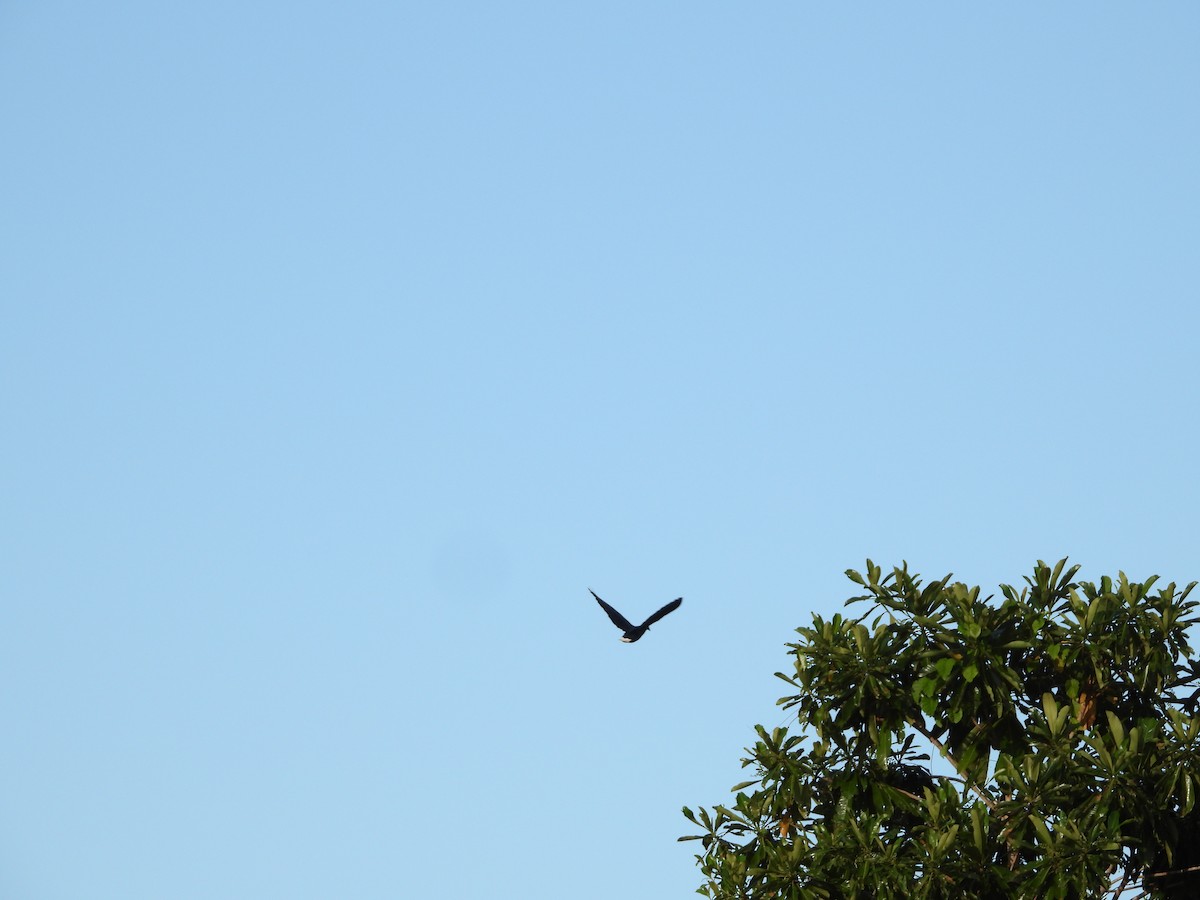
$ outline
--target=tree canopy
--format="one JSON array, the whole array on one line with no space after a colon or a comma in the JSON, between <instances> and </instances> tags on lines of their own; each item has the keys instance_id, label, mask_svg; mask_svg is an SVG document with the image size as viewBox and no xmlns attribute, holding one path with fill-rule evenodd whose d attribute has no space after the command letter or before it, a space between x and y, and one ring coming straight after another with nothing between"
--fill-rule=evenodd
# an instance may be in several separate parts
<instances>
[{"instance_id":1,"label":"tree canopy","mask_svg":"<svg viewBox=\"0 0 1200 900\"><path fill-rule=\"evenodd\" d=\"M743 763L756 777L735 786L733 803L683 812L703 832L679 839L701 841L702 894L723 900L838 898L1033 898L1200 897L1200 716L1200 670L1186 636L1198 603L1173 584L1104 577L1097 583L1075 580L1079 567L1039 562L1020 590L1002 584L999 599L947 577L925 584L904 565L886 574L868 559L865 573L847 570L849 579L866 591L846 602L867 605L861 616L814 617L789 646L794 668L778 675L794 690L778 702L797 716L796 729L756 727L758 738Z\"/></svg>"}]
</instances>

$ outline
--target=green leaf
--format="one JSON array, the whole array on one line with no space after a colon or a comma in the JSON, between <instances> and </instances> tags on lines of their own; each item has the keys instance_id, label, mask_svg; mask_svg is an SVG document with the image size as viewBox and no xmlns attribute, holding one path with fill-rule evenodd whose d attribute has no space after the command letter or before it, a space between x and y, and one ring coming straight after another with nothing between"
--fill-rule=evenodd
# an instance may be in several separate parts
<instances>
[{"instance_id":1,"label":"green leaf","mask_svg":"<svg viewBox=\"0 0 1200 900\"><path fill-rule=\"evenodd\" d=\"M1109 727L1115 741L1118 746L1124 744L1125 740L1125 736L1124 727L1118 717L1111 711L1106 711L1106 717L1108 721Z\"/></svg>"},{"instance_id":2,"label":"green leaf","mask_svg":"<svg viewBox=\"0 0 1200 900\"><path fill-rule=\"evenodd\" d=\"M1052 694L1047 692L1042 695L1042 703L1045 716L1048 722L1052 722L1056 719L1058 712L1058 706Z\"/></svg>"},{"instance_id":3,"label":"green leaf","mask_svg":"<svg viewBox=\"0 0 1200 900\"><path fill-rule=\"evenodd\" d=\"M940 839L938 843L938 848L939 852L944 853L952 846L956 839L960 828L959 824L953 824L950 828Z\"/></svg>"},{"instance_id":4,"label":"green leaf","mask_svg":"<svg viewBox=\"0 0 1200 900\"><path fill-rule=\"evenodd\" d=\"M1043 844L1049 847L1054 843L1050 832L1046 824L1042 818L1030 814L1029 819Z\"/></svg>"},{"instance_id":5,"label":"green leaf","mask_svg":"<svg viewBox=\"0 0 1200 900\"><path fill-rule=\"evenodd\" d=\"M932 679L925 677L921 677L914 682L912 688L912 697L919 702L922 698L932 694L936 683Z\"/></svg>"},{"instance_id":6,"label":"green leaf","mask_svg":"<svg viewBox=\"0 0 1200 900\"><path fill-rule=\"evenodd\" d=\"M985 842L985 836L984 815L980 804L975 804L971 809L973 839L976 849L982 854L986 853Z\"/></svg>"}]
</instances>

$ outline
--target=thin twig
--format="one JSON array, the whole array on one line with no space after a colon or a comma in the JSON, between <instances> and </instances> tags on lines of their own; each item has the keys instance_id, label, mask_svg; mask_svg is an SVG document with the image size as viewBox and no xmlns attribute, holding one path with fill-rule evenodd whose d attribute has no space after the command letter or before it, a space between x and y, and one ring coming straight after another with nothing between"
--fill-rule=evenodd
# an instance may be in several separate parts
<instances>
[{"instance_id":1,"label":"thin twig","mask_svg":"<svg viewBox=\"0 0 1200 900\"><path fill-rule=\"evenodd\" d=\"M1151 873L1148 877L1159 878L1169 875L1173 875L1200 871L1200 865L1188 867L1187 868L1167 870L1160 872Z\"/></svg>"},{"instance_id":2,"label":"thin twig","mask_svg":"<svg viewBox=\"0 0 1200 900\"><path fill-rule=\"evenodd\" d=\"M919 722L909 719L909 723L931 743L951 764L962 775L963 769L942 743L935 737ZM964 784L978 796L994 812L996 808L996 801L980 789L976 783L964 780Z\"/></svg>"},{"instance_id":3,"label":"thin twig","mask_svg":"<svg viewBox=\"0 0 1200 900\"><path fill-rule=\"evenodd\" d=\"M1131 876L1131 872L1127 870L1124 875L1120 884L1113 893L1114 900L1119 900L1120 896L1123 892Z\"/></svg>"}]
</instances>

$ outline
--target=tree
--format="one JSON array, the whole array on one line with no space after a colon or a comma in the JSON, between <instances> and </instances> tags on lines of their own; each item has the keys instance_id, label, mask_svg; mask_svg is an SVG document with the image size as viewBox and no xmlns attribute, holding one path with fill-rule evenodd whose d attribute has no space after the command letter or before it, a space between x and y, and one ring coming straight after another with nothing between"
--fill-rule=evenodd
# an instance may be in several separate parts
<instances>
[{"instance_id":1,"label":"tree","mask_svg":"<svg viewBox=\"0 0 1200 900\"><path fill-rule=\"evenodd\" d=\"M904 566L886 575L868 559L865 576L851 569L845 574L867 592L846 602L870 604L861 617L814 618L790 647L792 674L775 673L796 690L778 703L797 714L799 733L756 726L758 739L742 766L754 768L755 778L733 787L735 802L683 813L704 832L679 839L703 842L697 860L706 882L697 893L720 899L907 898L1113 898L1135 889L1152 898L1200 897L1200 716L1200 668L1186 638L1197 604L1173 583L1156 589L1157 576L1137 584L1122 574L1093 583L1073 580L1079 568L1039 563L1020 591L1002 584L1000 602L948 577L925 585Z\"/></svg>"}]
</instances>

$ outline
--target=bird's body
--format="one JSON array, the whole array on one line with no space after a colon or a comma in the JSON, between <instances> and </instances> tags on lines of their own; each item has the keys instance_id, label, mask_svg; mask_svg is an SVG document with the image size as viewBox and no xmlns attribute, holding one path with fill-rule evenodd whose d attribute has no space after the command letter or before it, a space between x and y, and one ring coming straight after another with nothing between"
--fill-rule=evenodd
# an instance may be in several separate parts
<instances>
[{"instance_id":1,"label":"bird's body","mask_svg":"<svg viewBox=\"0 0 1200 900\"><path fill-rule=\"evenodd\" d=\"M589 589L589 591L603 609L614 624L623 631L621 642L632 643L637 641L649 630L650 626L678 608L682 602L682 597L676 599L665 605L640 624L635 626L626 619L614 608Z\"/></svg>"}]
</instances>

